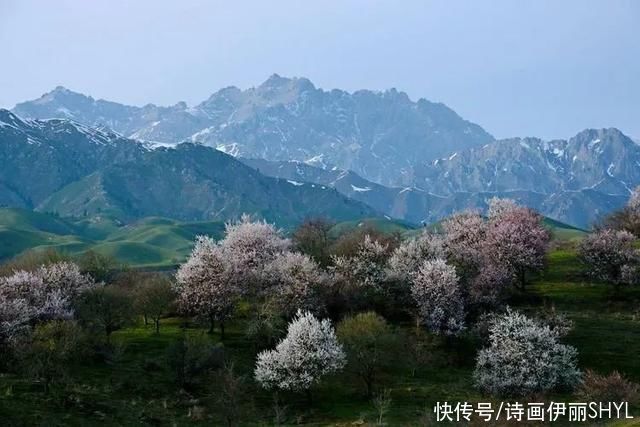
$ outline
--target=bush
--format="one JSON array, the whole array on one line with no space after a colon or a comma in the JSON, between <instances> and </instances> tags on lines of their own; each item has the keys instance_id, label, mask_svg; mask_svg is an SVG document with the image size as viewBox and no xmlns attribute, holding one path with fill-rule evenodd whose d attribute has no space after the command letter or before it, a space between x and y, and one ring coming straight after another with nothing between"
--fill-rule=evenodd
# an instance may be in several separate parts
<instances>
[{"instance_id":1,"label":"bush","mask_svg":"<svg viewBox=\"0 0 640 427\"><path fill-rule=\"evenodd\" d=\"M608 375L601 375L588 369L583 376L583 380L576 394L584 401L595 402L628 402L633 403L637 402L640 397L640 386L630 381L616 371L613 372Z\"/></svg>"},{"instance_id":2,"label":"bush","mask_svg":"<svg viewBox=\"0 0 640 427\"><path fill-rule=\"evenodd\" d=\"M83 350L83 330L73 321L52 321L44 324L37 325L32 334L26 337L17 344L15 353L18 359L18 365L21 373L27 377L40 382L47 393L51 385L66 382L71 374L71 362L81 359Z\"/></svg>"},{"instance_id":3,"label":"bush","mask_svg":"<svg viewBox=\"0 0 640 427\"><path fill-rule=\"evenodd\" d=\"M184 335L177 341L171 344L167 350L167 361L169 368L174 373L174 378L180 387L184 388L196 385L202 380L205 373L219 368L223 365L224 359L224 353L222 345L215 345L205 333L193 335Z\"/></svg>"},{"instance_id":4,"label":"bush","mask_svg":"<svg viewBox=\"0 0 640 427\"><path fill-rule=\"evenodd\" d=\"M78 263L83 272L89 274L98 282L111 282L118 271L122 270L123 266L119 264L115 258L111 256L98 253L92 250L88 250L81 255L78 259Z\"/></svg>"},{"instance_id":5,"label":"bush","mask_svg":"<svg viewBox=\"0 0 640 427\"><path fill-rule=\"evenodd\" d=\"M577 352L575 348L559 343L559 331L537 322L517 312L508 310L505 315L495 318L491 323L489 329L490 346L480 351L477 357L474 378L476 385L480 390L494 395L525 396L561 388L571 388L579 382L580 373L576 366Z\"/></svg>"},{"instance_id":6,"label":"bush","mask_svg":"<svg viewBox=\"0 0 640 427\"><path fill-rule=\"evenodd\" d=\"M589 275L596 280L601 280L614 285L617 289L620 285L627 284L633 281L633 272L638 268L638 255L634 245L634 237L630 232L605 229L591 234L581 241L578 252L578 256L587 269Z\"/></svg>"}]
</instances>

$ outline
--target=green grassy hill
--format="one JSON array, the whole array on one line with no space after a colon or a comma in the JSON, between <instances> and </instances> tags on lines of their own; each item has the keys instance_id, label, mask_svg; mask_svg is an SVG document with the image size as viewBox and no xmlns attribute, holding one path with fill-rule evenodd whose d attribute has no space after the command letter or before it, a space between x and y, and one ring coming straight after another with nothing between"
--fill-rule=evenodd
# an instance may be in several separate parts
<instances>
[{"instance_id":1,"label":"green grassy hill","mask_svg":"<svg viewBox=\"0 0 640 427\"><path fill-rule=\"evenodd\" d=\"M37 250L51 248L72 255L76 255L90 249L102 254L113 256L120 261L134 267L159 267L179 264L190 252L195 235L209 235L217 239L223 236L224 224L218 221L185 222L159 217L147 217L128 225L124 225L106 215L79 219L61 218L54 215L21 209L7 208L0 208L0 261L10 258L30 249ZM330 231L331 236L335 237L359 227L373 227L387 233L397 232L407 238L419 233L422 228L404 221L385 218L366 218L358 221L348 221L336 223ZM572 240L581 237L586 231L546 218L545 222L552 231L556 240ZM439 226L439 222L428 227L436 230Z\"/></svg>"},{"instance_id":2,"label":"green grassy hill","mask_svg":"<svg viewBox=\"0 0 640 427\"><path fill-rule=\"evenodd\" d=\"M195 235L206 234L218 238L222 235L225 225L221 222L197 222L187 223L164 218L150 217L129 225L123 226L106 217L77 220L59 218L55 216L21 209L3 208L0 213L0 260L11 258L29 249L38 250L52 248L71 255L75 255L90 249L103 254L112 256L119 260L132 266L148 267L173 265L182 261L189 254Z\"/></svg>"}]
</instances>

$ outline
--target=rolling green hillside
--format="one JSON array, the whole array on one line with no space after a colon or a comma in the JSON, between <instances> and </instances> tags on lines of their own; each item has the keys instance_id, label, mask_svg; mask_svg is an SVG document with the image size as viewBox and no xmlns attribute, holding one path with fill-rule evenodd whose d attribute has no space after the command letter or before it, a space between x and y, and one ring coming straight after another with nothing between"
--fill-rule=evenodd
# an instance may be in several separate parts
<instances>
[{"instance_id":1,"label":"rolling green hillside","mask_svg":"<svg viewBox=\"0 0 640 427\"><path fill-rule=\"evenodd\" d=\"M115 258L132 266L163 266L177 264L187 256L196 235L207 234L219 239L224 229L224 224L220 222L196 222L186 223L164 218L150 217L126 226L120 226L115 221L105 218L84 219L80 221L58 218L52 215L29 211L24 209L2 208L0 212L0 260L10 258L28 249L38 250L50 248L73 255L81 253L89 249Z\"/></svg>"},{"instance_id":2,"label":"rolling green hillside","mask_svg":"<svg viewBox=\"0 0 640 427\"><path fill-rule=\"evenodd\" d=\"M8 259L30 249L39 250L50 248L72 255L76 255L90 249L103 254L112 256L122 262L134 267L160 267L178 264L189 254L195 236L205 234L217 238L223 237L224 223L217 221L185 222L159 217L147 217L133 223L125 225L108 217L100 216L78 219L60 218L53 215L15 208L0 208L0 261ZM358 227L369 226L388 233L397 232L406 237L416 235L422 229L417 226L403 221L384 218L368 218L360 220L335 223L330 232L333 238ZM586 231L546 218L545 222L557 240L569 240L580 238ZM439 222L429 226L437 230Z\"/></svg>"}]
</instances>

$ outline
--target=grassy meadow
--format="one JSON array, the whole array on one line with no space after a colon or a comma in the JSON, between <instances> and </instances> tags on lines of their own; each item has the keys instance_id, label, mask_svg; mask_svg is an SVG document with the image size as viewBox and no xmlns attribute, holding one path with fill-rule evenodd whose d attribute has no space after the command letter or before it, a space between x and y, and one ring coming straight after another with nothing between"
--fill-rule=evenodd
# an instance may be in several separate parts
<instances>
[{"instance_id":1,"label":"grassy meadow","mask_svg":"<svg viewBox=\"0 0 640 427\"><path fill-rule=\"evenodd\" d=\"M163 318L159 335L140 320L137 325L115 332L113 338L123 351L111 364L83 362L73 369L71 384L57 386L45 394L39 385L8 375L0 376L0 411L3 425L208 425L226 425L225 414L229 409L228 402L220 399L222 378L215 373L188 392L182 391L172 380L166 361L166 349L183 334L205 334L206 328L193 323L186 326L180 318ZM633 381L640 382L640 288L626 288L616 295L608 285L586 282L571 243L565 242L549 253L547 271L534 279L525 292L512 294L510 305L527 312L553 307L574 322L574 329L565 340L578 349L580 369L590 368L600 373L618 370ZM380 376L380 389L387 389L391 400L388 412L382 419L385 426L423 426L436 424L432 412L435 401L488 401L473 388L472 375L475 354L480 344L472 338L463 338L454 343L445 343L425 335L417 337L413 324L395 325L396 332L413 340L422 340L421 362L417 364L399 356L395 364ZM371 399L364 396L361 384L346 372L328 379L313 392L313 401L310 406L302 395L280 394L284 406L282 425L336 426L375 425L378 416ZM252 378L256 352L252 343L245 336L247 313L230 322L223 344L226 356L243 382L237 401L241 415L241 425L274 425L273 395L258 388ZM571 394L558 394L545 398L566 401L579 401ZM221 337L216 333L206 338L218 343ZM638 425L627 421L610 425ZM639 408L635 407L632 413L638 415Z\"/></svg>"}]
</instances>

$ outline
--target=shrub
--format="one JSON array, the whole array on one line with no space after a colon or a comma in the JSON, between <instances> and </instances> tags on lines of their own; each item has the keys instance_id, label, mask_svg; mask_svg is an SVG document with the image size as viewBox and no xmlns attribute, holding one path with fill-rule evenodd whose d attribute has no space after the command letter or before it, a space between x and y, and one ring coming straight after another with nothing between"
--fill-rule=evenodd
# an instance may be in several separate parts
<instances>
[{"instance_id":1,"label":"shrub","mask_svg":"<svg viewBox=\"0 0 640 427\"><path fill-rule=\"evenodd\" d=\"M42 383L44 391L48 392L51 385L57 383L63 383L67 381L71 372L71 362L81 358L83 349L83 330L73 321L53 321L36 326L31 335L26 337L17 344L16 353L20 371L27 377Z\"/></svg>"},{"instance_id":2,"label":"shrub","mask_svg":"<svg viewBox=\"0 0 640 427\"><path fill-rule=\"evenodd\" d=\"M577 391L577 395L584 401L603 402L629 402L633 403L637 402L640 396L640 386L630 381L618 372L614 371L608 375L601 375L588 369L584 374L582 382Z\"/></svg>"},{"instance_id":3,"label":"shrub","mask_svg":"<svg viewBox=\"0 0 640 427\"><path fill-rule=\"evenodd\" d=\"M308 255L314 259L320 265L326 267L331 261L329 252L331 241L329 233L334 224L328 220L323 218L311 218L304 221L294 232L292 236L292 240L294 248Z\"/></svg>"},{"instance_id":4,"label":"shrub","mask_svg":"<svg viewBox=\"0 0 640 427\"><path fill-rule=\"evenodd\" d=\"M605 229L590 234L581 241L577 255L586 267L589 275L594 279L605 281L612 284L618 289L620 285L632 282L633 272L638 266L638 256L633 245L635 238L630 232Z\"/></svg>"},{"instance_id":5,"label":"shrub","mask_svg":"<svg viewBox=\"0 0 640 427\"><path fill-rule=\"evenodd\" d=\"M171 344L167 349L167 362L170 369L174 374L174 378L180 387L186 387L195 385L204 379L205 373L218 369L223 365L224 359L223 346L214 344L206 334L185 335L177 341Z\"/></svg>"},{"instance_id":6,"label":"shrub","mask_svg":"<svg viewBox=\"0 0 640 427\"><path fill-rule=\"evenodd\" d=\"M284 333L286 329L286 323L279 310L279 304L271 300L267 300L256 308L249 320L245 333L250 342L254 344L255 348L261 350L268 347L274 346L278 340Z\"/></svg>"}]
</instances>

